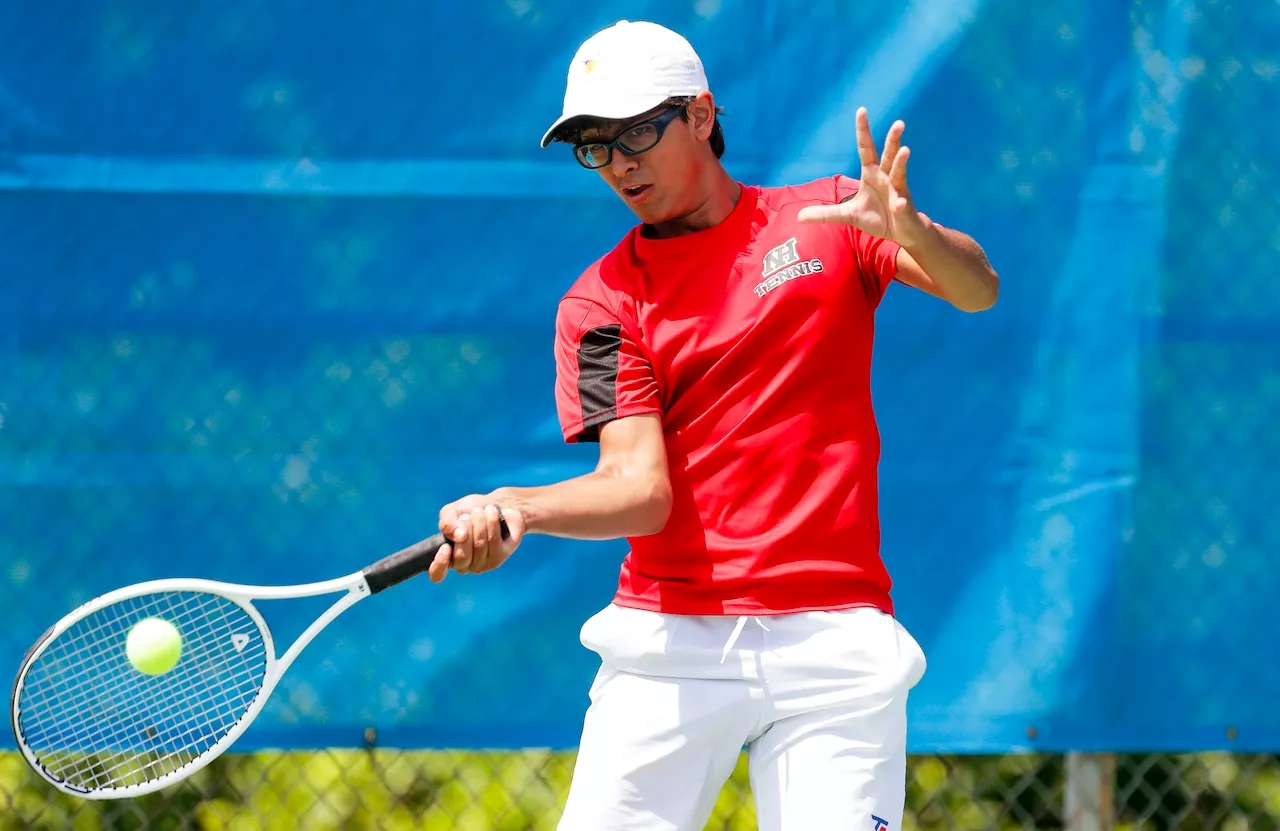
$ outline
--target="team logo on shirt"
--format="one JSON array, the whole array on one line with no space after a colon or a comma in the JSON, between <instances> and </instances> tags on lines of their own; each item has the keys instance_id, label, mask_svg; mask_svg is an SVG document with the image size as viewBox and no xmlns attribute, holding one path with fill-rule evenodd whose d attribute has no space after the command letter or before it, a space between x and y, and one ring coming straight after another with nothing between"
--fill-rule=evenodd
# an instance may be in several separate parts
<instances>
[{"instance_id":1,"label":"team logo on shirt","mask_svg":"<svg viewBox=\"0 0 1280 831\"><path fill-rule=\"evenodd\" d=\"M872 818L874 825L872 831L887 831L888 827L889 827L887 821L873 815Z\"/></svg>"},{"instance_id":2,"label":"team logo on shirt","mask_svg":"<svg viewBox=\"0 0 1280 831\"><path fill-rule=\"evenodd\" d=\"M823 271L823 263L816 257L803 262L799 254L797 238L793 237L786 242L770 250L765 256L763 262L763 280L753 288L757 296L761 297L789 281L799 277Z\"/></svg>"}]
</instances>

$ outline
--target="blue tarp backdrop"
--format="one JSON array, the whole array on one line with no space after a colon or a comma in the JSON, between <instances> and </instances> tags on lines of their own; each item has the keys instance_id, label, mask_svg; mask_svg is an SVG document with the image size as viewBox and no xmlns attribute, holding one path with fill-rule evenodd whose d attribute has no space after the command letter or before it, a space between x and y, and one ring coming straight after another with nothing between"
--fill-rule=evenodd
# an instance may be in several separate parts
<instances>
[{"instance_id":1,"label":"blue tarp backdrop","mask_svg":"<svg viewBox=\"0 0 1280 831\"><path fill-rule=\"evenodd\" d=\"M0 666L15 670L26 646L71 606L127 582L176 575L282 585L340 576L432 532L441 502L502 484L536 484L588 470L595 450L561 443L552 400L554 304L573 279L630 227L631 214L561 146L539 150L576 44L618 18L652 19L683 31L701 52L724 115L728 168L743 181L775 184L857 171L852 113L865 104L880 139L894 118L906 120L913 190L921 210L980 239L1005 280L997 309L971 317L899 285L879 312L874 388L883 436L884 550L902 619L926 648L931 668L911 700L912 750L1280 748L1280 628L1268 611L1280 589L1280 524L1266 515L1280 484L1280 281L1276 281L1280 9L1273 3L1093 0L554 2L523 0L448 2L64 0L0 5ZM386 746L574 746L595 661L576 639L583 620L609 600L625 545L533 538L495 574L410 583L353 609L309 647L238 747L359 745L368 726ZM320 606L264 605L280 641L290 642Z\"/></svg>"}]
</instances>

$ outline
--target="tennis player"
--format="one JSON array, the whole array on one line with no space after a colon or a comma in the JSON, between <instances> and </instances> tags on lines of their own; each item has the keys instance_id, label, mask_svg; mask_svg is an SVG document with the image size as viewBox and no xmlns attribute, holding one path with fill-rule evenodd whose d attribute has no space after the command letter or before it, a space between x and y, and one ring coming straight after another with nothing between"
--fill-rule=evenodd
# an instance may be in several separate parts
<instances>
[{"instance_id":1,"label":"tennis player","mask_svg":"<svg viewBox=\"0 0 1280 831\"><path fill-rule=\"evenodd\" d=\"M892 281L915 287L971 313L995 304L999 280L977 242L917 211L909 192L902 122L893 123L879 155L864 109L856 114L860 179L837 176L784 188L741 185L720 164L726 142L702 63L685 37L655 24L623 21L587 39L570 63L563 110L541 141L569 143L579 164L598 173L640 220L615 248L585 270L559 303L556 323L557 407L566 442L599 442L599 466L585 476L540 487L508 487L458 500L440 511L439 527L449 538L430 570L437 582L451 569L471 575L498 567L530 532L577 539L629 539L615 598L582 626L581 642L600 656L573 781L559 828L566 831L702 829L745 744L762 831L897 831L905 808L907 695L926 670L922 649L894 616L889 576L881 559L877 496L880 443L870 392L874 313ZM511 530L503 541L499 516Z\"/></svg>"}]
</instances>

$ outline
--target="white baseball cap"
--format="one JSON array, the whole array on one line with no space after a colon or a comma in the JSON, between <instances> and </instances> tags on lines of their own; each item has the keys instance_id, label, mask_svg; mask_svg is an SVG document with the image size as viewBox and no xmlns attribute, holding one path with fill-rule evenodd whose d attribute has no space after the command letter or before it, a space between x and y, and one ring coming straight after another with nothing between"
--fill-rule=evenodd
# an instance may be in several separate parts
<instances>
[{"instance_id":1,"label":"white baseball cap","mask_svg":"<svg viewBox=\"0 0 1280 831\"><path fill-rule=\"evenodd\" d=\"M673 97L695 96L708 89L702 62L688 41L676 32L654 23L622 20L590 37L579 47L569 67L562 114L543 135L541 147L548 147L557 131L576 118L628 119L644 113Z\"/></svg>"}]
</instances>

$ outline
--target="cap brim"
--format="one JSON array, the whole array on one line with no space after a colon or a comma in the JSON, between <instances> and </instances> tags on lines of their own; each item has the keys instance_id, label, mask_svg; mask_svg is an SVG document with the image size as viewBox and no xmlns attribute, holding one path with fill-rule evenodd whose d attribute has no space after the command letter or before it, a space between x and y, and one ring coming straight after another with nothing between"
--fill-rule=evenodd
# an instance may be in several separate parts
<instances>
[{"instance_id":1,"label":"cap brim","mask_svg":"<svg viewBox=\"0 0 1280 831\"><path fill-rule=\"evenodd\" d=\"M547 148L556 138L557 134L575 122L588 119L621 120L631 119L650 111L666 102L670 96L664 93L655 97L642 99L631 98L619 100L607 105L603 104L589 108L584 107L565 112L556 120L544 134L541 141L541 148Z\"/></svg>"},{"instance_id":2,"label":"cap brim","mask_svg":"<svg viewBox=\"0 0 1280 831\"><path fill-rule=\"evenodd\" d=\"M593 117L585 114L566 114L557 119L545 133L541 141L541 147L545 148L555 141L557 134L568 125L572 122Z\"/></svg>"}]
</instances>

